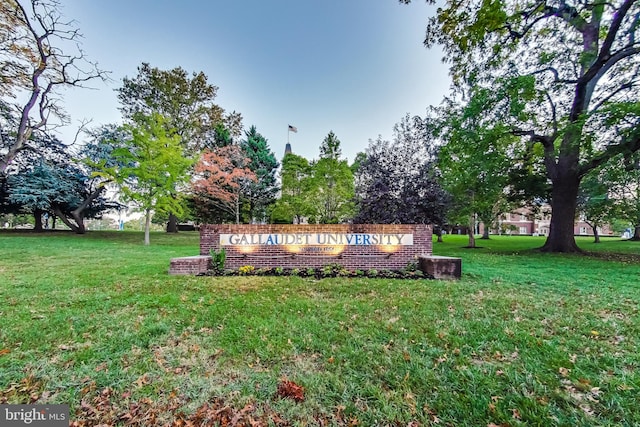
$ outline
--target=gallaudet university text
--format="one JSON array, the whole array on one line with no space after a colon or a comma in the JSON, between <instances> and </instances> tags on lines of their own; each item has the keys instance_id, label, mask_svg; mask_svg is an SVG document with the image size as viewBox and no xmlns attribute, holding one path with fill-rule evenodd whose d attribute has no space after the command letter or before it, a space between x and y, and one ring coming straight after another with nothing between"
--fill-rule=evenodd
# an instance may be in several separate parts
<instances>
[{"instance_id":1,"label":"gallaudet university text","mask_svg":"<svg viewBox=\"0 0 640 427\"><path fill-rule=\"evenodd\" d=\"M362 246L379 245L413 245L413 234L394 234L372 233L277 233L273 234L220 234L220 246L239 246L248 245L252 246L259 245L309 245L313 246L332 245Z\"/></svg>"}]
</instances>

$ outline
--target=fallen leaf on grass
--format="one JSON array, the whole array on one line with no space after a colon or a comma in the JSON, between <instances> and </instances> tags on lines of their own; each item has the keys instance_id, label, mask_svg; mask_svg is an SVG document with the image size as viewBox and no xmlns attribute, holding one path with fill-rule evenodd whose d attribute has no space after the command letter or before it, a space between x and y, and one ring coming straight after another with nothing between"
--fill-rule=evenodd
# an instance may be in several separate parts
<instances>
[{"instance_id":1,"label":"fallen leaf on grass","mask_svg":"<svg viewBox=\"0 0 640 427\"><path fill-rule=\"evenodd\" d=\"M304 388L291 381L284 379L278 384L277 391L277 396L284 398L289 398L297 402L301 402L305 400L304 393Z\"/></svg>"},{"instance_id":2,"label":"fallen leaf on grass","mask_svg":"<svg viewBox=\"0 0 640 427\"><path fill-rule=\"evenodd\" d=\"M412 414L416 414L416 405L415 394L414 396L412 392L407 392L404 397L405 401L409 407Z\"/></svg>"},{"instance_id":3,"label":"fallen leaf on grass","mask_svg":"<svg viewBox=\"0 0 640 427\"><path fill-rule=\"evenodd\" d=\"M144 374L135 381L135 383L138 387L142 387L143 386L151 383L151 381L147 373Z\"/></svg>"},{"instance_id":4,"label":"fallen leaf on grass","mask_svg":"<svg viewBox=\"0 0 640 427\"><path fill-rule=\"evenodd\" d=\"M589 405L585 404L579 406L587 416L592 416L594 415L594 411Z\"/></svg>"},{"instance_id":5,"label":"fallen leaf on grass","mask_svg":"<svg viewBox=\"0 0 640 427\"><path fill-rule=\"evenodd\" d=\"M0 356L2 356L10 353L12 351L9 349L1 349L0 352Z\"/></svg>"}]
</instances>

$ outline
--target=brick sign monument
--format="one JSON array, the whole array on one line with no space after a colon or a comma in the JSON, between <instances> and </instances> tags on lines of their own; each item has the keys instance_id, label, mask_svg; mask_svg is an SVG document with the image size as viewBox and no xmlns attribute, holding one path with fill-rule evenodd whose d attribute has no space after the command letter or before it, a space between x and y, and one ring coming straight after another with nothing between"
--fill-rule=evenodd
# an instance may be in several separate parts
<instances>
[{"instance_id":1,"label":"brick sign monument","mask_svg":"<svg viewBox=\"0 0 640 427\"><path fill-rule=\"evenodd\" d=\"M211 269L211 252L225 250L226 254L225 267L231 269L249 265L256 268L269 267L297 268L320 267L331 264L338 264L350 270L382 269L397 270L405 268L409 263L419 261L422 269L437 278L437 274L423 268L424 259L433 259L435 263L445 265L448 258L432 257L432 229L430 225L418 224L333 224L311 225L273 224L262 225L232 224L203 225L200 229L200 256L172 259L169 274L202 274ZM460 277L458 261L458 273L453 276ZM447 266L447 271L457 267Z\"/></svg>"}]
</instances>

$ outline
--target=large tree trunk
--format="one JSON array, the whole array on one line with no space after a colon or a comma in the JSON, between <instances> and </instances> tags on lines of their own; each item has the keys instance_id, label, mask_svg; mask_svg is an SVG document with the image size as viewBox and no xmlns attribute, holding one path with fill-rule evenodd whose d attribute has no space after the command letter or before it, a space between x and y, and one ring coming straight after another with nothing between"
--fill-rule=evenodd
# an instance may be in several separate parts
<instances>
[{"instance_id":1,"label":"large tree trunk","mask_svg":"<svg viewBox=\"0 0 640 427\"><path fill-rule=\"evenodd\" d=\"M148 208L145 212L145 222L144 239L144 243L146 246L150 245L150 230L151 216L151 212Z\"/></svg>"},{"instance_id":2,"label":"large tree trunk","mask_svg":"<svg viewBox=\"0 0 640 427\"><path fill-rule=\"evenodd\" d=\"M235 201L235 218L236 224L240 224L240 199L238 196Z\"/></svg>"},{"instance_id":3,"label":"large tree trunk","mask_svg":"<svg viewBox=\"0 0 640 427\"><path fill-rule=\"evenodd\" d=\"M561 252L565 253L582 252L577 245L574 236L574 228L576 212L577 197L580 181L578 177L568 177L565 175L561 179L557 179L553 184L551 204L552 212L549 234L545 243L541 250L544 252Z\"/></svg>"},{"instance_id":4,"label":"large tree trunk","mask_svg":"<svg viewBox=\"0 0 640 427\"><path fill-rule=\"evenodd\" d=\"M483 223L483 233L481 239L486 240L490 239L489 232L489 227L485 224L487 223Z\"/></svg>"},{"instance_id":5,"label":"large tree trunk","mask_svg":"<svg viewBox=\"0 0 640 427\"><path fill-rule=\"evenodd\" d=\"M55 215L59 217L63 222L66 225L73 231L78 234L83 234L84 232L85 231L80 232L79 227L71 221L69 219L59 208L54 208L54 211ZM84 229L84 225L83 223L83 227Z\"/></svg>"},{"instance_id":6,"label":"large tree trunk","mask_svg":"<svg viewBox=\"0 0 640 427\"><path fill-rule=\"evenodd\" d=\"M42 219L43 211L40 209L35 209L33 215L34 213L34 220L35 222L34 227L34 231L39 232L43 232L43 224Z\"/></svg>"},{"instance_id":7,"label":"large tree trunk","mask_svg":"<svg viewBox=\"0 0 640 427\"><path fill-rule=\"evenodd\" d=\"M468 247L471 248L476 248L475 235L475 218L473 214L471 214L469 219L468 232L469 242Z\"/></svg>"},{"instance_id":8,"label":"large tree trunk","mask_svg":"<svg viewBox=\"0 0 640 427\"><path fill-rule=\"evenodd\" d=\"M636 241L640 241L640 224L638 225L636 225L635 228L634 234L632 238L630 240Z\"/></svg>"},{"instance_id":9,"label":"large tree trunk","mask_svg":"<svg viewBox=\"0 0 640 427\"><path fill-rule=\"evenodd\" d=\"M597 225L593 225L592 228L594 235L594 243L600 243L600 236L599 234Z\"/></svg>"},{"instance_id":10,"label":"large tree trunk","mask_svg":"<svg viewBox=\"0 0 640 427\"><path fill-rule=\"evenodd\" d=\"M437 237L437 243L441 243L443 242L442 235L442 227L434 227L434 233Z\"/></svg>"},{"instance_id":11,"label":"large tree trunk","mask_svg":"<svg viewBox=\"0 0 640 427\"><path fill-rule=\"evenodd\" d=\"M78 234L84 234L86 230L84 222L84 214L86 209L90 207L93 201L101 195L105 188L104 186L99 186L101 187L95 189L77 208L70 213L77 225L77 227L72 229Z\"/></svg>"},{"instance_id":12,"label":"large tree trunk","mask_svg":"<svg viewBox=\"0 0 640 427\"><path fill-rule=\"evenodd\" d=\"M178 233L178 219L176 215L170 212L169 217L167 224L166 232L169 233Z\"/></svg>"},{"instance_id":13,"label":"large tree trunk","mask_svg":"<svg viewBox=\"0 0 640 427\"><path fill-rule=\"evenodd\" d=\"M86 228L84 222L84 212L79 212L75 210L71 212L72 216L77 225L77 227L74 231L78 234L85 234L86 230Z\"/></svg>"}]
</instances>

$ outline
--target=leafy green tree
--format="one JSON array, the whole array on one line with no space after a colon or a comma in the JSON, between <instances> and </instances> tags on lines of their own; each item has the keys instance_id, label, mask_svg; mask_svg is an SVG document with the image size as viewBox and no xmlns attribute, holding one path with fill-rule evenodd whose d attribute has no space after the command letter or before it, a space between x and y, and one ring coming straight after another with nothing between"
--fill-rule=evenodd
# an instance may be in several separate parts
<instances>
[{"instance_id":1,"label":"leafy green tree","mask_svg":"<svg viewBox=\"0 0 640 427\"><path fill-rule=\"evenodd\" d=\"M360 169L362 164L366 161L367 157L366 153L364 152L357 152L355 156L354 160L350 167L355 178L356 175L357 177L358 172ZM371 144L371 139L370 142Z\"/></svg>"},{"instance_id":2,"label":"leafy green tree","mask_svg":"<svg viewBox=\"0 0 640 427\"><path fill-rule=\"evenodd\" d=\"M340 145L341 143L333 131L330 131L328 135L325 137L320 146L320 158L330 158L338 160L342 157L342 151Z\"/></svg>"},{"instance_id":3,"label":"leafy green tree","mask_svg":"<svg viewBox=\"0 0 640 427\"><path fill-rule=\"evenodd\" d=\"M4 0L0 3L0 98L0 136L0 175L5 175L9 166L20 152L28 147L28 142L34 133L45 133L57 125L69 123L60 102L61 88L80 87L89 80L106 78L106 73L88 60L79 45L80 35L72 20L67 20L61 15L59 2L54 0L32 0L28 1Z\"/></svg>"},{"instance_id":4,"label":"leafy green tree","mask_svg":"<svg viewBox=\"0 0 640 427\"><path fill-rule=\"evenodd\" d=\"M117 90L123 116L128 120L135 120L138 115L146 116L157 113L165 117L167 127L177 134L189 153L198 153L206 148L210 148L212 141L239 136L242 128L240 113L226 113L223 108L214 103L219 88L209 83L206 75L202 72L190 74L180 66L169 70L162 70L143 62L138 68L138 75L132 78L124 77L122 86ZM220 130L226 130L226 134L220 138Z\"/></svg>"},{"instance_id":5,"label":"leafy green tree","mask_svg":"<svg viewBox=\"0 0 640 427\"><path fill-rule=\"evenodd\" d=\"M269 148L267 140L257 131L255 126L251 126L250 130L245 133L245 139L241 141L241 148L250 161L248 167L256 176L256 181L249 183L247 195L249 207L249 217L252 221L256 220L262 222L267 219L267 211L270 205L274 203L279 189L276 178L277 169L279 165L274 154Z\"/></svg>"},{"instance_id":6,"label":"leafy green tree","mask_svg":"<svg viewBox=\"0 0 640 427\"><path fill-rule=\"evenodd\" d=\"M640 150L640 106L637 97L640 46L638 42L640 5L636 0L598 1L563 1L559 2L448 0L429 21L425 42L427 46L439 45L443 47L454 83L459 88L479 86L503 95L481 113L509 127L511 133L522 138L521 144L540 147L540 153L546 176L552 184L551 195L552 216L549 235L542 250L552 252L579 252L573 233L580 182L585 175L620 154L629 154Z\"/></svg>"},{"instance_id":7,"label":"leafy green tree","mask_svg":"<svg viewBox=\"0 0 640 427\"><path fill-rule=\"evenodd\" d=\"M307 159L293 153L289 153L284 156L280 173L281 187L281 193L280 197L276 202L272 215L273 220L277 222L300 223L306 218L310 217L314 212L312 195L313 181L313 174L312 167Z\"/></svg>"},{"instance_id":8,"label":"leafy green tree","mask_svg":"<svg viewBox=\"0 0 640 427\"><path fill-rule=\"evenodd\" d=\"M54 205L63 204L70 202L69 196L73 197L75 188L75 183L58 173L60 169L55 169L43 161L38 164L31 165L29 169L21 173L10 175L7 180L9 188L9 200L22 208L22 210L33 213L35 220L35 231L39 232L43 231L42 216L44 213L53 211Z\"/></svg>"},{"instance_id":9,"label":"leafy green tree","mask_svg":"<svg viewBox=\"0 0 640 427\"><path fill-rule=\"evenodd\" d=\"M14 157L10 167L5 174L0 174L0 212L14 214L24 213L26 211L34 215L34 222L36 231L43 231L42 215L46 212L40 208L32 209L28 205L23 205L15 202L15 198L11 198L12 191L9 185L10 182L17 183L14 176L27 174L32 171L34 166L40 164L42 159L46 159L57 164L69 163L69 154L66 146L60 142L60 140L38 131L33 133L29 139L28 144L21 150Z\"/></svg>"},{"instance_id":10,"label":"leafy green tree","mask_svg":"<svg viewBox=\"0 0 640 427\"><path fill-rule=\"evenodd\" d=\"M166 132L175 133L180 137L185 157L194 158L203 150L230 144L234 138L241 134L242 118L238 112L226 113L223 108L214 103L219 88L208 82L207 76L202 72L189 74L181 66L168 70L161 70L143 62L138 68L138 75L132 78L124 77L122 86L118 90L118 98L121 104L120 110L127 121L136 121L139 116L145 117L156 113L165 117ZM177 232L177 217L170 212L167 232Z\"/></svg>"},{"instance_id":11,"label":"leafy green tree","mask_svg":"<svg viewBox=\"0 0 640 427\"><path fill-rule=\"evenodd\" d=\"M312 193L309 197L316 202L313 202L314 212L313 216L318 223L340 223L352 217L355 209L353 201L354 197L354 179L353 174L346 159L338 160L330 158L320 158L313 166L313 170Z\"/></svg>"},{"instance_id":12,"label":"leafy green tree","mask_svg":"<svg viewBox=\"0 0 640 427\"><path fill-rule=\"evenodd\" d=\"M223 147L233 144L233 139L230 130L222 123L218 123L214 128L214 137L213 141L206 141L206 149L212 150L217 147Z\"/></svg>"},{"instance_id":13,"label":"leafy green tree","mask_svg":"<svg viewBox=\"0 0 640 427\"><path fill-rule=\"evenodd\" d=\"M599 230L605 223L614 219L614 214L615 200L609 196L609 188L606 175L606 170L594 170L584 177L581 183L580 191L578 197L578 210L579 214L592 229L594 236L594 243L600 243L600 239Z\"/></svg>"},{"instance_id":14,"label":"leafy green tree","mask_svg":"<svg viewBox=\"0 0 640 427\"><path fill-rule=\"evenodd\" d=\"M635 241L640 241L640 152L632 156L620 156L614 159L614 161L605 168L605 174L609 189L611 199L613 199L615 205L614 210L616 217L627 221L633 225L634 231L632 238Z\"/></svg>"},{"instance_id":15,"label":"leafy green tree","mask_svg":"<svg viewBox=\"0 0 640 427\"><path fill-rule=\"evenodd\" d=\"M315 212L314 216L319 223L339 223L352 217L354 212L354 182L353 173L346 159L340 159L341 153L340 142L333 132L330 132L320 145L320 159L312 165L313 178L312 183L312 192L309 198L316 201L313 205Z\"/></svg>"},{"instance_id":16,"label":"leafy green tree","mask_svg":"<svg viewBox=\"0 0 640 427\"><path fill-rule=\"evenodd\" d=\"M501 123L493 123L481 114L486 100L490 94L489 90L477 88L476 92L469 102L463 106L450 102L440 108L435 134L444 142L438 154L439 168L442 174L442 185L452 197L450 220L457 223L467 224L469 240L468 247L475 247L476 217L484 224L485 233L484 238L488 238L488 231L506 208L506 191L508 187L508 172L514 161L508 149L514 138Z\"/></svg>"},{"instance_id":17,"label":"leafy green tree","mask_svg":"<svg viewBox=\"0 0 640 427\"><path fill-rule=\"evenodd\" d=\"M70 229L79 234L83 234L86 230L84 222L85 217L98 217L103 211L118 207L117 203L106 200L103 193L104 187L94 178L88 176L85 169L81 166L71 163L60 165L43 159L37 164L31 166L28 171L22 173L9 176L10 196L11 201L34 213L36 220L36 231L41 231L41 214L47 212L61 219Z\"/></svg>"},{"instance_id":18,"label":"leafy green tree","mask_svg":"<svg viewBox=\"0 0 640 427\"><path fill-rule=\"evenodd\" d=\"M13 213L24 211L34 214L35 231L43 231L42 215L46 213L55 219L60 218L70 229L80 234L85 232L84 218L97 218L105 210L117 207L117 203L106 201L104 193L104 183L100 178L92 176L92 171L84 161L87 157L90 144L86 144L74 155L69 152L69 148L56 139L39 132L30 138L28 147L18 153L13 162L0 193L0 210Z\"/></svg>"},{"instance_id":19,"label":"leafy green tree","mask_svg":"<svg viewBox=\"0 0 640 427\"><path fill-rule=\"evenodd\" d=\"M150 244L149 232L153 211L160 211L181 213L184 207L180 200L175 197L177 187L186 183L189 169L192 165L192 161L184 157L179 135L168 133L165 118L156 112L149 116L137 115L135 123L124 125L124 130L130 134L124 142L125 146L116 148L112 152L113 163L108 163L103 160L100 164L102 168L100 175L117 183L123 195L124 201L131 202L145 213L145 246Z\"/></svg>"}]
</instances>

